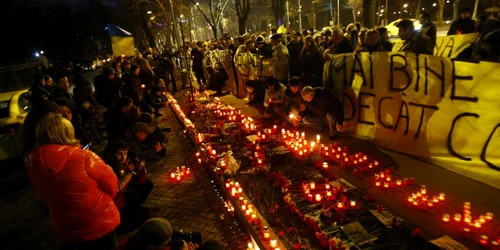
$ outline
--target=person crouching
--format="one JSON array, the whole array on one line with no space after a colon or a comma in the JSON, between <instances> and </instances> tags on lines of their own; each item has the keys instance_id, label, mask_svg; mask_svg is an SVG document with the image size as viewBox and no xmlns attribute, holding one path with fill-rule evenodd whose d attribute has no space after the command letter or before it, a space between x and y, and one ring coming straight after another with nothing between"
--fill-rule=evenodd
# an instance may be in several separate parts
<instances>
[{"instance_id":1,"label":"person crouching","mask_svg":"<svg viewBox=\"0 0 500 250\"><path fill-rule=\"evenodd\" d=\"M343 105L339 98L331 92L322 88L314 88L307 86L302 89L301 94L306 106L310 113L301 119L305 125L321 130L325 124L328 126L330 139L334 139L338 130L342 131L344 119L344 114Z\"/></svg>"}]
</instances>

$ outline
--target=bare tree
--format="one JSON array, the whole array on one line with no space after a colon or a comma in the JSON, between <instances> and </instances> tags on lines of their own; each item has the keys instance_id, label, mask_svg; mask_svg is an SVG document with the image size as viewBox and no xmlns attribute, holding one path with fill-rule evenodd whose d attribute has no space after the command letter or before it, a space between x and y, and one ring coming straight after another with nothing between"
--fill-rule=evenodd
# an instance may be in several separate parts
<instances>
[{"instance_id":1,"label":"bare tree","mask_svg":"<svg viewBox=\"0 0 500 250\"><path fill-rule=\"evenodd\" d=\"M437 24L440 26L444 25L443 24L443 17L445 2L446 4L445 0L437 0L438 5L437 20Z\"/></svg>"},{"instance_id":2,"label":"bare tree","mask_svg":"<svg viewBox=\"0 0 500 250\"><path fill-rule=\"evenodd\" d=\"M247 26L247 22L249 15L251 11L251 7L250 0L234 0L236 12L238 19L238 26L239 34L242 35L246 32Z\"/></svg>"},{"instance_id":3,"label":"bare tree","mask_svg":"<svg viewBox=\"0 0 500 250\"><path fill-rule=\"evenodd\" d=\"M271 8L272 8L276 23L277 26L280 26L284 22L283 18L284 19L286 4L286 0L271 0L272 5Z\"/></svg>"},{"instance_id":4,"label":"bare tree","mask_svg":"<svg viewBox=\"0 0 500 250\"><path fill-rule=\"evenodd\" d=\"M350 9L352 12L354 22L357 22L357 17L356 19L357 13L357 12L361 10L363 6L363 0L346 0L345 4L345 8Z\"/></svg>"},{"instance_id":5,"label":"bare tree","mask_svg":"<svg viewBox=\"0 0 500 250\"><path fill-rule=\"evenodd\" d=\"M182 0L172 0L172 6L168 0L121 0L122 2L131 7L134 13L142 19L144 30L149 41L151 47L154 47L154 36L153 32L149 28L148 23L152 21L165 24L161 30L166 37L175 36L173 30L173 26L167 24L176 24L173 20L171 8L174 8L174 13L180 5ZM171 39L165 39L165 46L171 46ZM177 39L173 39L174 41Z\"/></svg>"},{"instance_id":6,"label":"bare tree","mask_svg":"<svg viewBox=\"0 0 500 250\"><path fill-rule=\"evenodd\" d=\"M363 26L370 28L372 28L376 25L375 24L376 16L375 18L376 12L376 0L363 0Z\"/></svg>"},{"instance_id":7,"label":"bare tree","mask_svg":"<svg viewBox=\"0 0 500 250\"><path fill-rule=\"evenodd\" d=\"M203 11L199 3L195 2L195 0L190 0L196 7L205 19L211 28L213 32L214 38L218 38L218 27L221 23L223 17L223 13L227 5L228 1L229 0L205 0L205 2L208 8L208 12Z\"/></svg>"}]
</instances>

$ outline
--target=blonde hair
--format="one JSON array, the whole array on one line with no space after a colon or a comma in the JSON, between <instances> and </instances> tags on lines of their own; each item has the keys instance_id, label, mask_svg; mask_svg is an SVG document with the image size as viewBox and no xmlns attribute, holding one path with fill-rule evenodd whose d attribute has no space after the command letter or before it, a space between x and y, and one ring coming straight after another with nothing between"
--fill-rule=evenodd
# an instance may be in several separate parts
<instances>
[{"instance_id":1,"label":"blonde hair","mask_svg":"<svg viewBox=\"0 0 500 250\"><path fill-rule=\"evenodd\" d=\"M37 145L52 144L67 145L71 145L75 146L79 145L79 141L75 138L75 134L74 129L70 121L62 117L62 115L51 112L43 117L40 121L36 128L36 141Z\"/></svg>"}]
</instances>

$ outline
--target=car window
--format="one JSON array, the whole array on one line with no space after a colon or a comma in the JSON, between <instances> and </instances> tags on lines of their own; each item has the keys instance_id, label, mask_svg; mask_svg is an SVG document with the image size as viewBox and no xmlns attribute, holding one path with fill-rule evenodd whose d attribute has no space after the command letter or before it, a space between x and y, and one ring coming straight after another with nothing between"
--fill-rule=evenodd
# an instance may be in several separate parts
<instances>
[{"instance_id":1,"label":"car window","mask_svg":"<svg viewBox=\"0 0 500 250\"><path fill-rule=\"evenodd\" d=\"M4 101L6 102L0 102L0 118L4 118L9 117L10 114L9 109L9 101Z\"/></svg>"},{"instance_id":2,"label":"car window","mask_svg":"<svg viewBox=\"0 0 500 250\"><path fill-rule=\"evenodd\" d=\"M23 114L29 111L31 107L31 105L29 97L27 92L20 95L18 100L19 110L20 113Z\"/></svg>"}]
</instances>

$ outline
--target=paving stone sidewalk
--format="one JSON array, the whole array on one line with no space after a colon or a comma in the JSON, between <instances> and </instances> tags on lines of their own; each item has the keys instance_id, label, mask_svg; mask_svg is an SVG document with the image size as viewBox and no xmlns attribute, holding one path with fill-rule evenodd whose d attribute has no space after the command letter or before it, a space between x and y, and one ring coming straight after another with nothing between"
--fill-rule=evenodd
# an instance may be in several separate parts
<instances>
[{"instance_id":1,"label":"paving stone sidewalk","mask_svg":"<svg viewBox=\"0 0 500 250\"><path fill-rule=\"evenodd\" d=\"M241 235L230 217L226 214L223 221L220 216L224 214L224 207L215 190L208 175L203 168L191 167L192 175L184 181L174 183L170 181L170 173L182 165L188 167L187 160L191 158L193 149L186 138L182 134L181 128L170 109L165 107L161 112L165 115L156 119L159 125L172 127L172 132L168 134L167 157L157 162L147 164L148 173L154 182L155 186L145 205L155 212L155 216L163 217L169 220L175 229L182 229L187 232L194 231L201 231L204 240L217 240L222 242L230 249L240 249L247 244L241 240ZM32 186L18 193L0 199L0 249L6 250L37 249L58 249L61 245L54 234L52 225L48 211L42 199ZM184 91L175 94L176 98L182 98ZM119 240L124 235L118 235ZM103 148L103 144L99 148Z\"/></svg>"}]
</instances>

